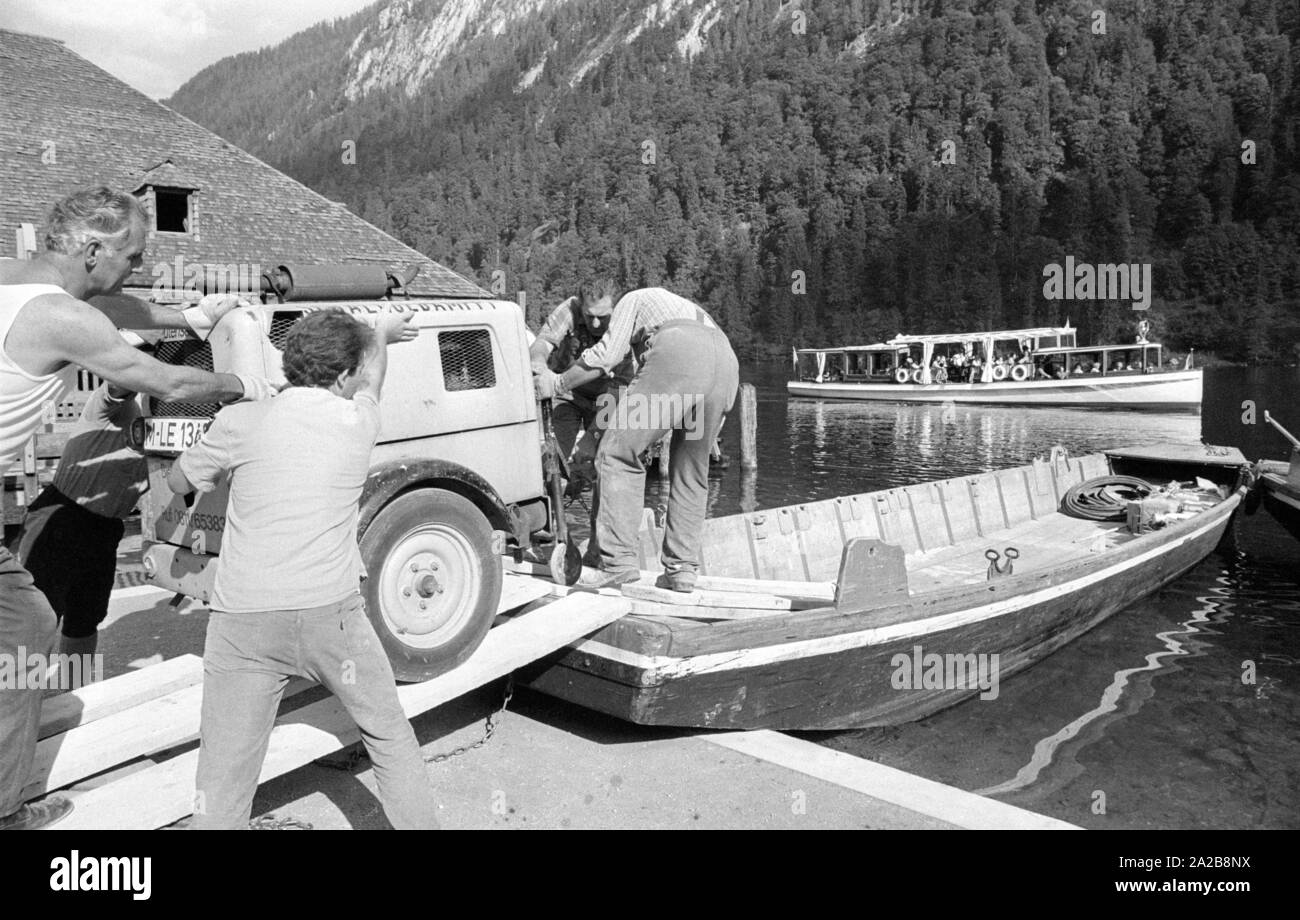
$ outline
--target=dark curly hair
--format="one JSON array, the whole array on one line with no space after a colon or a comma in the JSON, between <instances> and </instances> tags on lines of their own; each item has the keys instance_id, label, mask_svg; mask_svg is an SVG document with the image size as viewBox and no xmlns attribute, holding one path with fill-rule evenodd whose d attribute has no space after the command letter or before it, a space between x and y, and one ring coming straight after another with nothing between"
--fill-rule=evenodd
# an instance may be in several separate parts
<instances>
[{"instance_id":1,"label":"dark curly hair","mask_svg":"<svg viewBox=\"0 0 1300 920\"><path fill-rule=\"evenodd\" d=\"M309 386L329 388L344 371L354 371L359 368L372 338L370 328L343 312L323 311L309 314L292 327L286 339L283 352L283 371L289 386Z\"/></svg>"}]
</instances>

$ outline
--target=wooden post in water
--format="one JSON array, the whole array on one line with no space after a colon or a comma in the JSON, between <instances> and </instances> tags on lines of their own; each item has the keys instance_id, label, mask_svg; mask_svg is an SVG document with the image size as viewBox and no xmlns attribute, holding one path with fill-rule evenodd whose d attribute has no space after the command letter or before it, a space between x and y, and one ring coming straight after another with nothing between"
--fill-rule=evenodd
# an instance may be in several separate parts
<instances>
[{"instance_id":1,"label":"wooden post in water","mask_svg":"<svg viewBox=\"0 0 1300 920\"><path fill-rule=\"evenodd\" d=\"M754 385L748 383L741 385L740 396L741 444L741 462L742 470L750 471L756 470L758 466L756 444L757 412L757 399Z\"/></svg>"}]
</instances>

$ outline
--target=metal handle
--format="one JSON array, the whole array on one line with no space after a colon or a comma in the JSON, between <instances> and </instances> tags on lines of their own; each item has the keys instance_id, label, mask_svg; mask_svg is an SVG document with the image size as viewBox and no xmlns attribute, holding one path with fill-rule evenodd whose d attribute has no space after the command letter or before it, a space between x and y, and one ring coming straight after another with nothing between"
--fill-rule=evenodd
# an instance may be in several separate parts
<instances>
[{"instance_id":1,"label":"metal handle","mask_svg":"<svg viewBox=\"0 0 1300 920\"><path fill-rule=\"evenodd\" d=\"M1268 410L1265 410L1264 415L1265 421L1270 424L1292 443L1296 449L1300 449L1300 441L1288 431L1282 425L1272 418Z\"/></svg>"}]
</instances>

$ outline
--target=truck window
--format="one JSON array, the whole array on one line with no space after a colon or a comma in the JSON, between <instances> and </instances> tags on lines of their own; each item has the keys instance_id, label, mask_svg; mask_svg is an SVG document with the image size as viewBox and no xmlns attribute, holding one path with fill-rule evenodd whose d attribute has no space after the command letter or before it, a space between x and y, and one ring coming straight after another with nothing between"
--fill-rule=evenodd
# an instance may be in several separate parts
<instances>
[{"instance_id":1,"label":"truck window","mask_svg":"<svg viewBox=\"0 0 1300 920\"><path fill-rule=\"evenodd\" d=\"M489 388L496 386L495 372L490 333L485 329L440 331L438 337L445 389L449 392Z\"/></svg>"}]
</instances>

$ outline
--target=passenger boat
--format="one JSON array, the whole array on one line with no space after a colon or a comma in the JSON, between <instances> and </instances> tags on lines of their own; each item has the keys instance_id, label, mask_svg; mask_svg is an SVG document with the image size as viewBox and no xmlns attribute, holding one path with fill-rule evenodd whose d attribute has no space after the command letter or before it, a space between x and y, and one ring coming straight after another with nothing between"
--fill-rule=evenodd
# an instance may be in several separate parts
<instances>
[{"instance_id":1,"label":"passenger boat","mask_svg":"<svg viewBox=\"0 0 1300 920\"><path fill-rule=\"evenodd\" d=\"M787 384L790 395L816 398L916 402L1198 411L1202 400L1202 370L1191 366L1191 354L1181 366L1164 364L1163 347L1139 334L1133 345L1077 346L1075 329L1069 325L962 334L900 335L883 344L794 350L796 378Z\"/></svg>"},{"instance_id":2,"label":"passenger boat","mask_svg":"<svg viewBox=\"0 0 1300 920\"><path fill-rule=\"evenodd\" d=\"M1196 565L1217 546L1246 490L1249 467L1238 450L1220 448L1189 450L1122 450L1073 458L1060 451L1017 468L707 520L703 576L695 594L676 594L651 586L661 532L648 519L641 535L642 580L621 589L633 601L630 614L534 666L525 676L540 691L635 723L720 729L848 729L913 721L972 697L995 698L998 685ZM1059 511L1065 492L1079 482L1111 474L1138 475L1154 483L1203 477L1208 481L1163 528L1135 534L1122 523L1080 519Z\"/></svg>"}]
</instances>

